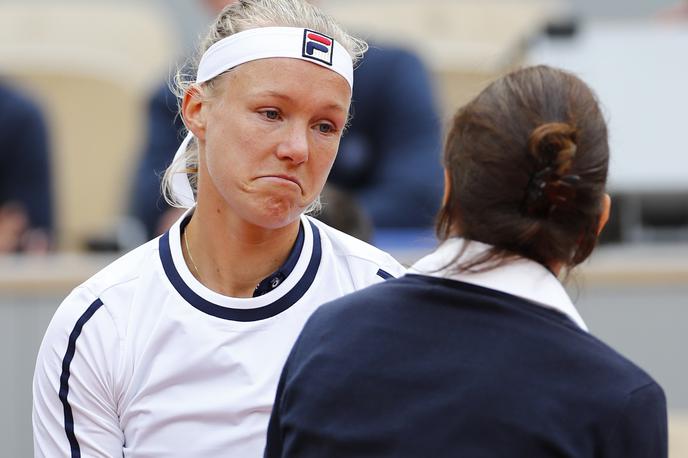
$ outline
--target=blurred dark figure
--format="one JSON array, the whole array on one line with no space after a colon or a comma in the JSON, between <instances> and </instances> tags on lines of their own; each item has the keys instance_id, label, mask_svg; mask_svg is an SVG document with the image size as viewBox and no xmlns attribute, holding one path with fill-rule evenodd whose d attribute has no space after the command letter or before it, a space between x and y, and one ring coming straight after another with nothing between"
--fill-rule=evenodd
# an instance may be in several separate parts
<instances>
[{"instance_id":1,"label":"blurred dark figure","mask_svg":"<svg viewBox=\"0 0 688 458\"><path fill-rule=\"evenodd\" d=\"M53 221L51 195L51 177L47 130L43 115L37 105L25 96L1 82L0 85L0 159L3 165L0 174L0 254L18 252L43 253L49 250L52 235Z\"/></svg>"},{"instance_id":2,"label":"blurred dark figure","mask_svg":"<svg viewBox=\"0 0 688 458\"><path fill-rule=\"evenodd\" d=\"M356 70L351 110L352 120L341 141L339 152L328 181L350 194L370 217L375 227L431 227L441 194L442 174L439 159L441 144L440 124L429 74L419 58L406 50L387 46L381 47L373 44ZM147 139L135 177L130 209L132 215L143 223L150 237L163 233L181 212L166 205L160 191L160 176L172 160L174 154L183 138L183 124L178 114L176 98L164 84L155 93L149 103L149 121ZM225 0L203 1L207 8L215 13L232 1Z\"/></svg>"},{"instance_id":3,"label":"blurred dark figure","mask_svg":"<svg viewBox=\"0 0 688 458\"><path fill-rule=\"evenodd\" d=\"M326 224L361 240L369 243L372 241L373 231L372 223L369 217L351 196L337 187L330 184L326 184L321 194L322 207L319 212L312 215Z\"/></svg>"}]
</instances>

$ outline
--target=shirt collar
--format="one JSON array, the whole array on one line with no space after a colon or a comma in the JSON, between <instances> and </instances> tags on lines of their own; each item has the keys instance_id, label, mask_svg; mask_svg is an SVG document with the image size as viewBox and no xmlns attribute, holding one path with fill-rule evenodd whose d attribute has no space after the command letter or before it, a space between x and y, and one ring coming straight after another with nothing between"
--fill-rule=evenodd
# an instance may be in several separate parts
<instances>
[{"instance_id":1,"label":"shirt collar","mask_svg":"<svg viewBox=\"0 0 688 458\"><path fill-rule=\"evenodd\" d=\"M432 253L422 258L409 269L410 273L446 278L476 285L517 296L544 307L556 310L566 315L581 328L587 332L587 327L559 280L546 268L540 264L530 259L519 257L504 264L484 272L453 272L448 266L467 241L457 236L444 242ZM492 248L490 245L475 241L471 241L464 254L468 260Z\"/></svg>"},{"instance_id":2,"label":"shirt collar","mask_svg":"<svg viewBox=\"0 0 688 458\"><path fill-rule=\"evenodd\" d=\"M287 259L283 265L274 272L259 283L254 290L253 297L257 297L271 291L279 286L293 270L300 256L304 241L304 234L303 223L301 222L299 226L299 230L297 238Z\"/></svg>"},{"instance_id":3,"label":"shirt collar","mask_svg":"<svg viewBox=\"0 0 688 458\"><path fill-rule=\"evenodd\" d=\"M298 261L304 244L304 230L303 221L300 221L297 238L293 246L287 259L282 266L261 281L254 290L253 297L261 296L277 288L289 275L292 272ZM180 233L183 233L193 214L195 207L191 207L183 216L180 223Z\"/></svg>"}]
</instances>

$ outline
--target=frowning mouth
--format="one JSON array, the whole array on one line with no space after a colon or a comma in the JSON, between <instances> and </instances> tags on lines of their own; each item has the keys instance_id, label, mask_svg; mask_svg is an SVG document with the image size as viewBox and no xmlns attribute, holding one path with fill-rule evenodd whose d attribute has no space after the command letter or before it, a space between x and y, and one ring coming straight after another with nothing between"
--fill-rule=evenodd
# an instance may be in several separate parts
<instances>
[{"instance_id":1,"label":"frowning mouth","mask_svg":"<svg viewBox=\"0 0 688 458\"><path fill-rule=\"evenodd\" d=\"M301 184L299 180L295 177L290 175L282 174L276 174L272 175L266 175L260 176L257 178L266 180L273 181L277 184L287 184L292 183L300 188L301 188Z\"/></svg>"}]
</instances>

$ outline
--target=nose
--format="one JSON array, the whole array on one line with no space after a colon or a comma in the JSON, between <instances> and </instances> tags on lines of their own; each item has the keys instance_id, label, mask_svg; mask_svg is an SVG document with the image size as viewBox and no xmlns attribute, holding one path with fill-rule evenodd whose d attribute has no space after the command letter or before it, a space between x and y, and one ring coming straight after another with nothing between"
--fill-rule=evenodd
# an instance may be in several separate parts
<instances>
[{"instance_id":1,"label":"nose","mask_svg":"<svg viewBox=\"0 0 688 458\"><path fill-rule=\"evenodd\" d=\"M308 126L293 125L285 132L285 136L278 145L276 150L276 154L279 159L292 161L296 165L306 162L308 159L309 153Z\"/></svg>"}]
</instances>

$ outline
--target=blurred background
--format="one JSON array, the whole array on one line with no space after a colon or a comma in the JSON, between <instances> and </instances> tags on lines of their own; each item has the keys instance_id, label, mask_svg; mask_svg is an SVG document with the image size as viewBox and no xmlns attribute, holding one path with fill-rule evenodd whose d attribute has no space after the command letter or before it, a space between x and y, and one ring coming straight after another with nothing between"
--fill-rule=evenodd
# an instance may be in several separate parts
<instances>
[{"instance_id":1,"label":"blurred background","mask_svg":"<svg viewBox=\"0 0 688 458\"><path fill-rule=\"evenodd\" d=\"M664 0L325 0L318 2L356 34L370 40L376 50L401 50L412 58L420 79L407 89L396 89L402 112L418 111L415 102L429 107L428 142L411 153L415 175L423 177L417 188L404 191L438 200L441 186L438 164L442 132L453 112L499 75L518 66L545 63L574 71L595 89L609 121L612 156L609 185L613 200L612 219L598 250L569 280L569 290L592 332L645 369L665 388L669 403L671 457L688 457L688 142L684 141L688 122L688 2ZM164 212L155 189L161 168L146 166L146 156L156 143L155 98L171 74L193 52L211 17L207 2L188 0L0 0L0 295L0 362L6 375L0 380L4 408L0 414L0 436L6 456L31 456L31 381L35 357L43 332L60 301L74 287L108 263L164 229ZM371 140L352 129L347 157L371 157L375 160L340 166L365 175L367 182L333 181L322 219L372 241L408 265L433 248L432 205L411 204L393 216L379 210L397 208L400 199L397 192L380 192L385 174L399 173L377 139ZM147 223L137 206L151 196L157 220ZM164 127L177 137L173 100ZM428 85L424 102L410 96L421 84ZM154 184L153 191L138 191L142 175ZM408 215L425 211L430 217L411 222ZM358 119L368 115L354 100ZM412 186L407 179L397 179L396 186Z\"/></svg>"}]
</instances>

